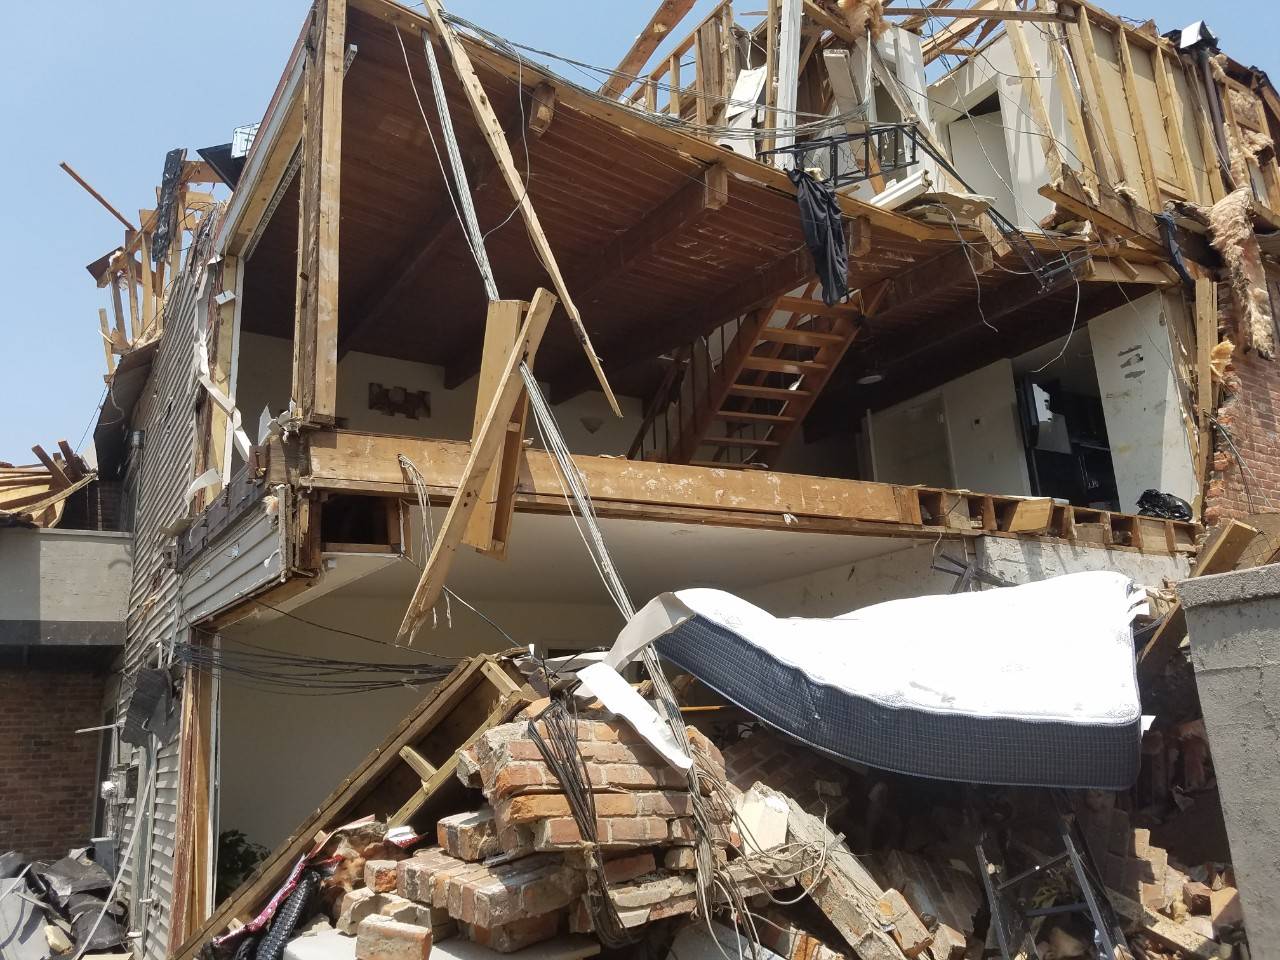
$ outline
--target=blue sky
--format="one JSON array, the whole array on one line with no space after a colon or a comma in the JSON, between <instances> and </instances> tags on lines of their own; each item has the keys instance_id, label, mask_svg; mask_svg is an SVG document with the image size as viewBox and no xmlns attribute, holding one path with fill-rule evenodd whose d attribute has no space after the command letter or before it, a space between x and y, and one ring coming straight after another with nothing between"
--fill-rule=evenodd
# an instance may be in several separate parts
<instances>
[{"instance_id":1,"label":"blue sky","mask_svg":"<svg viewBox=\"0 0 1280 960\"><path fill-rule=\"evenodd\" d=\"M0 278L5 292L0 309L0 460L29 464L31 444L51 445L62 437L76 445L93 419L103 391L104 362L96 310L110 304L106 291L98 290L83 267L121 242L120 225L57 167L65 159L135 223L138 208L152 206L165 152L178 145L193 149L230 140L232 127L260 119L308 7L307 0L223 0L215 4L151 0L111 3L67 0L56 5L10 4L6 9L8 45L0 64L0 113L8 144L0 154L0 179L4 192L0 237ZM592 63L615 65L656 5L656 0L453 0L449 9L512 39ZM1276 0L1236 0L1215 4L1185 0L1111 0L1104 7L1134 19L1156 15L1163 31L1205 16L1222 39L1223 48L1242 63L1260 65L1280 81L1280 59L1274 54L1280 14ZM735 0L738 11L762 10L765 0ZM699 0L690 23L714 0Z\"/></svg>"}]
</instances>

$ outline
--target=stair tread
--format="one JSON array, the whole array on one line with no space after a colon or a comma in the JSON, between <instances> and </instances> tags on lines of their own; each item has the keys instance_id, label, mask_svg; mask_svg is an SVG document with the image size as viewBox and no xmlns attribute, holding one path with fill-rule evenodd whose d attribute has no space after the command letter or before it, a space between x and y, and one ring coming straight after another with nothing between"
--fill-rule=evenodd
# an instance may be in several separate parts
<instances>
[{"instance_id":1,"label":"stair tread","mask_svg":"<svg viewBox=\"0 0 1280 960\"><path fill-rule=\"evenodd\" d=\"M738 447L775 447L779 445L778 441L773 440L742 437L709 436L702 439L701 443L717 446Z\"/></svg>"},{"instance_id":2,"label":"stair tread","mask_svg":"<svg viewBox=\"0 0 1280 960\"><path fill-rule=\"evenodd\" d=\"M847 338L837 333L781 327L763 327L758 335L759 340L802 346L819 347L844 343Z\"/></svg>"},{"instance_id":3,"label":"stair tread","mask_svg":"<svg viewBox=\"0 0 1280 960\"><path fill-rule=\"evenodd\" d=\"M744 422L785 423L794 422L797 418L792 416L745 411L719 410L715 415L717 419Z\"/></svg>"},{"instance_id":4,"label":"stair tread","mask_svg":"<svg viewBox=\"0 0 1280 960\"><path fill-rule=\"evenodd\" d=\"M807 398L811 396L813 392L800 389L792 389L742 384L735 383L729 387L728 392L733 395L761 399L784 400Z\"/></svg>"},{"instance_id":5,"label":"stair tread","mask_svg":"<svg viewBox=\"0 0 1280 960\"><path fill-rule=\"evenodd\" d=\"M806 373L824 371L828 369L828 364L811 360L794 360L756 356L752 355L745 358L742 364L743 369L771 372L790 373L801 375Z\"/></svg>"}]
</instances>

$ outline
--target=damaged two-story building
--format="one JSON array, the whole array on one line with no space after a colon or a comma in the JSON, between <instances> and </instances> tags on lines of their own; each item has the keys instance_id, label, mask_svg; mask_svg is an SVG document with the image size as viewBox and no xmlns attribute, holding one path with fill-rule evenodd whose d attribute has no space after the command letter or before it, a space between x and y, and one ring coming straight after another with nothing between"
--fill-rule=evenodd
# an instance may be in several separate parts
<instances>
[{"instance_id":1,"label":"damaged two-story building","mask_svg":"<svg viewBox=\"0 0 1280 960\"><path fill-rule=\"evenodd\" d=\"M816 0L770 0L752 15L723 2L690 27L688 0L664 1L625 59L596 78L428 5L426 15L388 0L316 0L262 120L225 146L168 155L155 209L90 271L111 298L103 319L111 392L94 435L99 478L122 482L132 521L132 589L110 685L106 808L138 958L191 957L222 898L219 837L276 848L458 659L523 646L550 658L608 646L626 621L619 610L675 588L715 586L781 616L828 617L884 600L1030 582L1077 571L1117 571L1154 590L1190 575L1207 527L1242 519L1269 536L1277 498L1275 324L1280 186L1274 143L1280 103L1264 72L1232 61L1204 23L1166 34L1082 2L933 4L927 9ZM1182 636L1164 630L1140 654L1139 677L1157 678Z\"/></svg>"}]
</instances>

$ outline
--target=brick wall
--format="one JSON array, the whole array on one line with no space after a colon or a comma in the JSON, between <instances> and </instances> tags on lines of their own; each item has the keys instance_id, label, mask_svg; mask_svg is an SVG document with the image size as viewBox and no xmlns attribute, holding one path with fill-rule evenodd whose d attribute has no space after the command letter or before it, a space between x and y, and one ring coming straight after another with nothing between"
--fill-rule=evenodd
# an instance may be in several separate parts
<instances>
[{"instance_id":1,"label":"brick wall","mask_svg":"<svg viewBox=\"0 0 1280 960\"><path fill-rule=\"evenodd\" d=\"M1235 329L1232 306L1223 283L1219 300L1219 317L1221 332L1238 345L1226 378L1216 418L1234 444L1235 452L1219 430L1214 430L1214 452L1206 492L1204 520L1210 526L1226 518L1242 518L1251 514L1280 511L1280 360L1266 360L1240 349L1241 339Z\"/></svg>"},{"instance_id":2,"label":"brick wall","mask_svg":"<svg viewBox=\"0 0 1280 960\"><path fill-rule=\"evenodd\" d=\"M91 837L97 784L99 733L73 734L76 729L101 725L105 676L99 671L0 666L0 851L19 850L28 858L62 858L71 847L82 845Z\"/></svg>"}]
</instances>

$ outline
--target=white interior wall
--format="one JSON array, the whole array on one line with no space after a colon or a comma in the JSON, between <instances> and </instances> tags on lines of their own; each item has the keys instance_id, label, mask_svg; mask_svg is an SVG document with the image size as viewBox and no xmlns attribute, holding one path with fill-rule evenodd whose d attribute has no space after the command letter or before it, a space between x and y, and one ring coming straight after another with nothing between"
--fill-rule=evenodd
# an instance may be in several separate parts
<instances>
[{"instance_id":1,"label":"white interior wall","mask_svg":"<svg viewBox=\"0 0 1280 960\"><path fill-rule=\"evenodd\" d=\"M942 387L951 456L957 484L968 489L1010 495L1031 495L1030 483L1017 411L1012 362L1003 359L950 382Z\"/></svg>"},{"instance_id":2,"label":"white interior wall","mask_svg":"<svg viewBox=\"0 0 1280 960\"><path fill-rule=\"evenodd\" d=\"M392 689L352 695L268 693L227 678L222 687L221 723L220 830L240 829L252 840L274 849L431 689ZM453 658L506 649L512 645L487 624L455 603L449 619L441 603L437 627L424 627L409 653L316 628L287 617L261 619L223 631L225 636L273 650L350 660L451 663ZM554 650L575 649L610 643L620 627L619 616L610 605L485 601L483 612L511 634ZM345 588L296 609L298 617L390 643L403 615L408 595L364 596Z\"/></svg>"},{"instance_id":3,"label":"white interior wall","mask_svg":"<svg viewBox=\"0 0 1280 960\"><path fill-rule=\"evenodd\" d=\"M929 87L936 123L948 126L988 96L993 88L1000 94L1000 117L1016 215L1010 217L1021 229L1039 231L1039 221L1053 211L1053 204L1037 192L1049 181L1043 138L1033 117L1028 90L1024 85L1008 37L1000 37L964 64ZM1064 162L1078 169L1082 149L1075 144L1066 121L1063 96L1075 96L1069 79L1055 74L1046 36L1029 23L1024 31L1039 76L1037 80L1048 114L1053 133L1059 143ZM955 156L958 171L972 183L989 175L985 159L979 158L979 166L965 165Z\"/></svg>"},{"instance_id":4,"label":"white interior wall","mask_svg":"<svg viewBox=\"0 0 1280 960\"><path fill-rule=\"evenodd\" d=\"M1124 512L1137 512L1136 502L1143 491L1150 488L1171 493L1191 503L1196 495L1196 474L1174 369L1174 354L1170 333L1170 303L1158 292L1154 292L1090 320L1089 329L1121 508Z\"/></svg>"},{"instance_id":5,"label":"white interior wall","mask_svg":"<svg viewBox=\"0 0 1280 960\"><path fill-rule=\"evenodd\" d=\"M1012 363L1005 358L918 396L870 415L876 479L885 482L955 487L1003 495L1030 495L1030 484L1017 415Z\"/></svg>"},{"instance_id":6,"label":"white interior wall","mask_svg":"<svg viewBox=\"0 0 1280 960\"><path fill-rule=\"evenodd\" d=\"M992 198L996 210L1011 220L1017 221L1018 209L1011 187L1012 174L1004 139L1004 131L999 112L960 118L947 127L953 162L976 194Z\"/></svg>"},{"instance_id":7,"label":"white interior wall","mask_svg":"<svg viewBox=\"0 0 1280 960\"><path fill-rule=\"evenodd\" d=\"M337 414L350 430L427 438L465 440L471 437L478 377L474 377L450 391L444 387L444 367L352 351L344 356L338 366ZM265 403L276 415L288 405L292 374L292 342L286 339L244 332L241 345L238 403L249 434L255 435L259 415ZM589 390L553 408L572 451L586 455L625 454L642 417L641 401L636 398L618 397L625 417L614 417L602 393ZM370 382L414 391L425 390L430 394L431 416L415 419L368 408L368 394ZM530 423L528 434L536 439L536 428Z\"/></svg>"}]
</instances>

